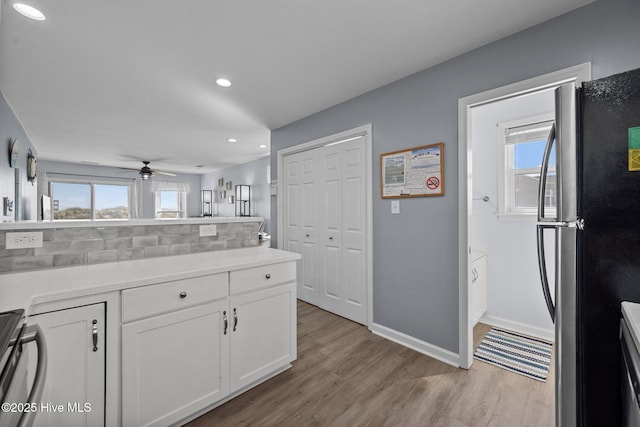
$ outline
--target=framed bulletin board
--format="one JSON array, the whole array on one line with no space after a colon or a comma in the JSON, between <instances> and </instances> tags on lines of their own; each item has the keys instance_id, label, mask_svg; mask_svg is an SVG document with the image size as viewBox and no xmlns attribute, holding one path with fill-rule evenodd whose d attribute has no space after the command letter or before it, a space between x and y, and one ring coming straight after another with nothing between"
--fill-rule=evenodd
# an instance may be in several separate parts
<instances>
[{"instance_id":1,"label":"framed bulletin board","mask_svg":"<svg viewBox=\"0 0 640 427\"><path fill-rule=\"evenodd\" d=\"M380 158L381 178L381 198L399 198L444 196L443 143L429 145L393 152L381 154Z\"/></svg>"}]
</instances>

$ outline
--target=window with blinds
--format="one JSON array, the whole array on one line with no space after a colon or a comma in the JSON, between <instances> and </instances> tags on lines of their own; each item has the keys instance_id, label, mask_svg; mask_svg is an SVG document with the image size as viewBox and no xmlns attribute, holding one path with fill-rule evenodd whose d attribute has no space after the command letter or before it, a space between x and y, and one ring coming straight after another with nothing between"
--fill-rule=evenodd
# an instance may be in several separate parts
<instances>
[{"instance_id":1,"label":"window with blinds","mask_svg":"<svg viewBox=\"0 0 640 427\"><path fill-rule=\"evenodd\" d=\"M499 133L498 142L501 153L502 173L500 187L500 214L512 215L523 214L536 214L537 210L538 189L540 170L547 139L553 123L551 119L541 120L542 116L537 116L526 119L499 125ZM556 207L555 146L552 151L548 171L547 186L545 192L545 207L549 209Z\"/></svg>"}]
</instances>

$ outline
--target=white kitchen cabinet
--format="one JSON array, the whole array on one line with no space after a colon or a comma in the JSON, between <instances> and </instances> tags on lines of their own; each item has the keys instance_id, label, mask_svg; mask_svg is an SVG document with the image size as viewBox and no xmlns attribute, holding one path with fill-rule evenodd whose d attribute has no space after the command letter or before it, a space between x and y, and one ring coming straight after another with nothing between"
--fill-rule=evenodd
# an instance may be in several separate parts
<instances>
[{"instance_id":1,"label":"white kitchen cabinet","mask_svg":"<svg viewBox=\"0 0 640 427\"><path fill-rule=\"evenodd\" d=\"M213 407L233 393L247 388L288 366L296 357L296 261L290 261L129 289L122 291L122 426L161 426L181 423L202 411Z\"/></svg>"},{"instance_id":2,"label":"white kitchen cabinet","mask_svg":"<svg viewBox=\"0 0 640 427\"><path fill-rule=\"evenodd\" d=\"M486 311L487 307L487 259L486 254L479 252L473 252L472 257L472 274L471 293L472 321L472 325L475 325Z\"/></svg>"},{"instance_id":3,"label":"white kitchen cabinet","mask_svg":"<svg viewBox=\"0 0 640 427\"><path fill-rule=\"evenodd\" d=\"M122 291L122 315L124 320L148 317L122 325L122 426L156 426L173 424L225 397L228 393L229 332L224 320L228 318L228 274L224 273Z\"/></svg>"},{"instance_id":4,"label":"white kitchen cabinet","mask_svg":"<svg viewBox=\"0 0 640 427\"><path fill-rule=\"evenodd\" d=\"M101 303L30 316L29 324L38 324L43 332L47 346L47 368L45 385L38 413L35 418L33 426L105 426L105 305ZM32 384L37 360L35 344L29 344L29 384Z\"/></svg>"},{"instance_id":5,"label":"white kitchen cabinet","mask_svg":"<svg viewBox=\"0 0 640 427\"><path fill-rule=\"evenodd\" d=\"M238 390L285 366L296 358L296 296L295 281L288 284L252 292L230 298L231 319L230 352L230 380L231 392Z\"/></svg>"}]
</instances>

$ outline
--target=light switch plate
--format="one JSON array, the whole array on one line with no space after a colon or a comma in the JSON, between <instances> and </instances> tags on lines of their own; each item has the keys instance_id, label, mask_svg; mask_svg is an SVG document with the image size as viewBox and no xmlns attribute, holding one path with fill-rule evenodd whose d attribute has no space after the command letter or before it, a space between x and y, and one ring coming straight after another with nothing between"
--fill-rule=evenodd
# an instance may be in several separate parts
<instances>
[{"instance_id":1,"label":"light switch plate","mask_svg":"<svg viewBox=\"0 0 640 427\"><path fill-rule=\"evenodd\" d=\"M400 201L398 200L392 200L391 203L391 213L394 214L400 214Z\"/></svg>"}]
</instances>

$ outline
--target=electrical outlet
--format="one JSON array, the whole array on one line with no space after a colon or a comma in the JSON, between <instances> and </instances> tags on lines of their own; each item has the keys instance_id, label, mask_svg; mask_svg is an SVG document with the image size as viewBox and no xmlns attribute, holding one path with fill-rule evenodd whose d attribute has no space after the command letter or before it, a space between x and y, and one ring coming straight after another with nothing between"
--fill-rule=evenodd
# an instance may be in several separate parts
<instances>
[{"instance_id":1,"label":"electrical outlet","mask_svg":"<svg viewBox=\"0 0 640 427\"><path fill-rule=\"evenodd\" d=\"M217 235L217 231L216 226L215 224L209 224L205 225L200 225L199 229L199 233L200 237L213 236Z\"/></svg>"},{"instance_id":2,"label":"electrical outlet","mask_svg":"<svg viewBox=\"0 0 640 427\"><path fill-rule=\"evenodd\" d=\"M43 247L43 232L6 232L6 249L31 248Z\"/></svg>"}]
</instances>

